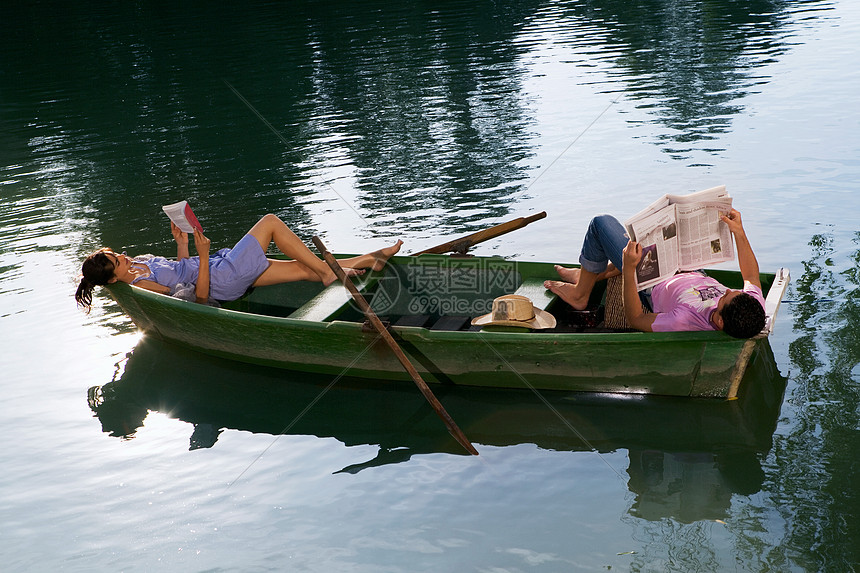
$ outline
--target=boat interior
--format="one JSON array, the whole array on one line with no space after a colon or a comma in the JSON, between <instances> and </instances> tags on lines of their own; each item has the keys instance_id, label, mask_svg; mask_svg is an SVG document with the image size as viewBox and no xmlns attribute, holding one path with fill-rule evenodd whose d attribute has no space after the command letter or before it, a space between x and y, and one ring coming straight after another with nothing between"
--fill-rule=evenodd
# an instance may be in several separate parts
<instances>
[{"instance_id":1,"label":"boat interior","mask_svg":"<svg viewBox=\"0 0 860 573\"><path fill-rule=\"evenodd\" d=\"M385 269L352 279L356 286L383 322L395 326L417 327L437 331L468 331L482 328L470 324L473 318L491 312L493 298L507 294L517 294L527 296L536 307L550 312L557 320L556 328L540 332L616 332L630 330L623 317L620 296L621 278L598 282L592 294L588 309L576 312L556 295L544 288L543 280L558 278L552 263L510 261L496 257L461 257L438 255L423 255L419 257L399 256L391 259ZM344 321L364 323L364 315L341 283L337 281L327 287L309 281L256 288L238 300L223 304L224 308L249 313L317 322ZM731 288L740 288L742 284L739 272L711 270L707 273ZM774 274L762 274L763 291L767 294L775 279ZM517 327L485 327L485 329L527 331Z\"/></svg>"}]
</instances>

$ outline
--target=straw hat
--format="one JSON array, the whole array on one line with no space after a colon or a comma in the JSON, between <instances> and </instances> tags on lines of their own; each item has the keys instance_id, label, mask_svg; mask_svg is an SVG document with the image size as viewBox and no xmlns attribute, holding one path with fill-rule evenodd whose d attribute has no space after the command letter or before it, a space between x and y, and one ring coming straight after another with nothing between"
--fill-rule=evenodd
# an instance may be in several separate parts
<instances>
[{"instance_id":1,"label":"straw hat","mask_svg":"<svg viewBox=\"0 0 860 573\"><path fill-rule=\"evenodd\" d=\"M530 299L524 296L516 295L505 295L494 299L491 313L474 318L471 322L472 325L490 326L491 325L524 327L534 329L542 329L553 328L557 325L555 318L549 313L541 309L536 309Z\"/></svg>"}]
</instances>

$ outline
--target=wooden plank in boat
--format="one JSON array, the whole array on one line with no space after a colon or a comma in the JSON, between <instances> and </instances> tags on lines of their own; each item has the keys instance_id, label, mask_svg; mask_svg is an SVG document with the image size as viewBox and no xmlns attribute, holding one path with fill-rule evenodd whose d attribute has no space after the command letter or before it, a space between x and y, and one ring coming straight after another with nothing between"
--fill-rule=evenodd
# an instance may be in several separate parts
<instances>
[{"instance_id":1,"label":"wooden plank in boat","mask_svg":"<svg viewBox=\"0 0 860 573\"><path fill-rule=\"evenodd\" d=\"M311 299L288 316L288 318L319 322L328 321L334 319L346 305L350 303L352 298L349 292L340 281L335 281ZM356 285L360 292L377 282L378 278L370 278Z\"/></svg>"},{"instance_id":2,"label":"wooden plank in boat","mask_svg":"<svg viewBox=\"0 0 860 573\"><path fill-rule=\"evenodd\" d=\"M546 289L543 285L544 279L532 278L526 278L513 294L524 296L530 299L535 307L539 309L546 310L559 296Z\"/></svg>"}]
</instances>

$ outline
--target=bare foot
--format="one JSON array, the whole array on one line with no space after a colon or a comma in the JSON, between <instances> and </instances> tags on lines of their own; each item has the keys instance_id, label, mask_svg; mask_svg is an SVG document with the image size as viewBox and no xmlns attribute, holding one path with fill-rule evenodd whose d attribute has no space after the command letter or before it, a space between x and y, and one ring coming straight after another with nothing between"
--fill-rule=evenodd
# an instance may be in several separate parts
<instances>
[{"instance_id":1,"label":"bare foot","mask_svg":"<svg viewBox=\"0 0 860 573\"><path fill-rule=\"evenodd\" d=\"M347 267L343 267L343 271L347 277L361 276L366 272L362 269L358 269ZM328 286L334 282L338 278L333 271L322 281L324 286Z\"/></svg>"},{"instance_id":2,"label":"bare foot","mask_svg":"<svg viewBox=\"0 0 860 573\"><path fill-rule=\"evenodd\" d=\"M544 282L544 287L558 296L576 310L585 310L588 304L588 296L583 297L578 293L574 284L560 281L548 280Z\"/></svg>"},{"instance_id":3,"label":"bare foot","mask_svg":"<svg viewBox=\"0 0 860 573\"><path fill-rule=\"evenodd\" d=\"M563 267L559 265L555 265L554 267L559 276L562 280L566 282L575 284L579 282L580 272L580 268L569 268Z\"/></svg>"},{"instance_id":4,"label":"bare foot","mask_svg":"<svg viewBox=\"0 0 860 573\"><path fill-rule=\"evenodd\" d=\"M398 240L395 244L389 247L378 250L372 253L375 259L375 261L370 269L373 271L379 271L384 267L388 259L398 253L403 244L403 240Z\"/></svg>"}]
</instances>

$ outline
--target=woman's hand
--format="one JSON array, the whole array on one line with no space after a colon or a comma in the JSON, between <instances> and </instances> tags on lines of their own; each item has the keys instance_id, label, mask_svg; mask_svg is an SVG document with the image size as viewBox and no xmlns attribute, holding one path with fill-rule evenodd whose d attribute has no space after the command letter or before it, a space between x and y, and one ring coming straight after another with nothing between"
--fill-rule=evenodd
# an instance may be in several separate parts
<instances>
[{"instance_id":1,"label":"woman's hand","mask_svg":"<svg viewBox=\"0 0 860 573\"><path fill-rule=\"evenodd\" d=\"M188 235L184 232L177 226L171 220L171 231L175 241L179 245L188 245Z\"/></svg>"},{"instance_id":2,"label":"woman's hand","mask_svg":"<svg viewBox=\"0 0 860 573\"><path fill-rule=\"evenodd\" d=\"M210 245L210 241L199 229L195 228L193 233L195 246L199 256L199 264L198 277L195 289L196 298L196 302L204 304L208 302L210 286L209 261L208 261Z\"/></svg>"},{"instance_id":3,"label":"woman's hand","mask_svg":"<svg viewBox=\"0 0 860 573\"><path fill-rule=\"evenodd\" d=\"M177 244L177 259L181 260L189 257L188 244L188 235L171 221L171 232Z\"/></svg>"},{"instance_id":4,"label":"woman's hand","mask_svg":"<svg viewBox=\"0 0 860 573\"><path fill-rule=\"evenodd\" d=\"M194 239L194 243L197 250L198 255L202 258L208 258L210 247L211 242L199 229L195 228L193 233Z\"/></svg>"}]
</instances>

